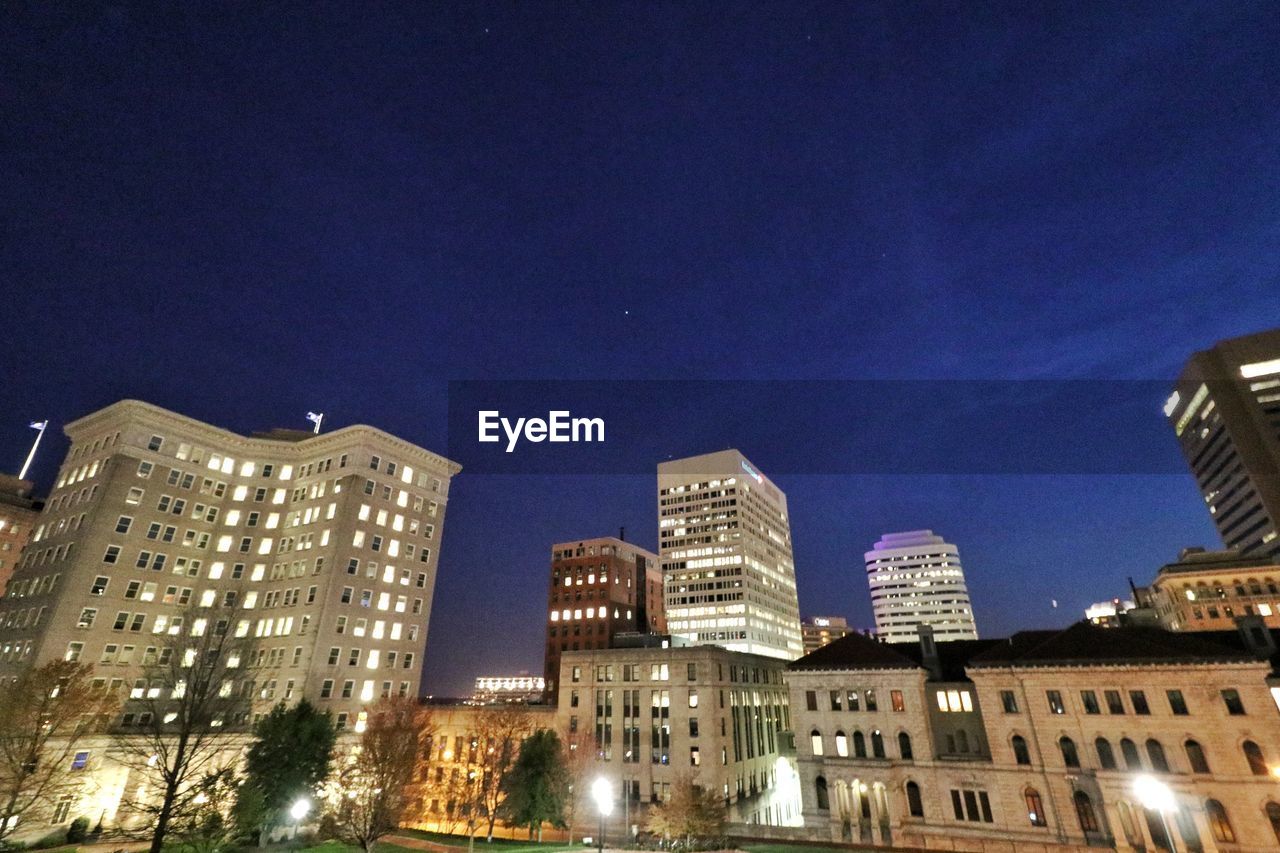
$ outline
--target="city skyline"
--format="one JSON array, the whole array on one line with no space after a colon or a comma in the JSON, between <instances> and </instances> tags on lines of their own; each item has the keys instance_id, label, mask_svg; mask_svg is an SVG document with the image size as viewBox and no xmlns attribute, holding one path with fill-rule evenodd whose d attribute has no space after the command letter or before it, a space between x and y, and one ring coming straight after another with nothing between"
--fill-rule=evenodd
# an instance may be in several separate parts
<instances>
[{"instance_id":1,"label":"city skyline","mask_svg":"<svg viewBox=\"0 0 1280 853\"><path fill-rule=\"evenodd\" d=\"M957 9L889 3L737 7L695 2L671 6L406 5L368 16L331 6L288 19L216 8L22 7L5 19L9 91L0 146L1 274L7 337L0 388L0 470L16 473L31 445L30 421L52 421L30 476L46 495L67 446L60 425L124 398L140 399L243 434L280 425L309 430L306 412L325 412L325 431L362 421L447 456L448 381L525 379L914 380L1144 380L1160 384L1131 435L1169 473L1001 476L792 474L776 462L796 412L746 397L714 434L661 434L672 458L737 445L788 494L801 612L843 612L856 625L872 624L858 557L885 531L932 527L962 547L981 632L991 636L1068 621L1196 545L1216 547L1218 539L1160 406L1191 352L1263 329L1280 316L1274 216L1280 21L1265 5L1198 2ZM476 475L456 478L424 679L431 691L465 695L476 673L540 668L546 559L549 544L626 528L642 547L658 548L651 476ZM836 411L831 418L868 442L909 435L920 448L940 445L946 431ZM1116 443L1104 426L1081 440L1102 455ZM473 636L477 612L504 629Z\"/></svg>"},{"instance_id":2,"label":"city skyline","mask_svg":"<svg viewBox=\"0 0 1280 853\"><path fill-rule=\"evenodd\" d=\"M432 648L442 646L447 649L462 643L483 645L483 640L450 627L428 636L428 641L423 689L434 695L465 696L477 673L485 669L528 669L535 672L541 665L541 659L534 653L526 653L524 657L512 658L511 644L501 643L501 653L485 658L485 664L467 664L463 666L441 667L445 653L432 654ZM851 606L847 611L858 615L852 618L870 627L874 624L874 617L865 581L861 559L856 561L849 579L849 589L844 591ZM1040 611L1049 611L1047 618L1043 612L1024 617L1024 621L1014 625L1068 624L1077 620L1084 605L1077 607L1069 603L1073 599L1065 598L1057 602L1057 607L1043 607ZM545 544L541 556L543 564L526 573L516 572L529 580L524 586L517 584L514 588L513 598L522 602L530 584L540 593L545 589ZM451 608L432 611L431 619L447 622L451 615L466 623L485 610L482 605L473 605L477 609L465 610ZM636 545L641 546L646 535L651 535L656 543L658 527L656 516L652 524L632 526L629 539L634 538ZM539 609L523 606L514 612L517 620L531 616L539 628L532 632L536 638L545 628L545 618ZM1138 564L1128 573L1141 578L1153 574L1156 568L1172 558L1160 554L1151 556L1153 561L1150 565ZM809 608L802 604L806 598L828 601L820 589L806 596L805 591L808 586L804 569L798 568L797 585L801 595L802 611L807 612ZM983 624L1005 625L997 611L984 615L981 603L974 605L976 619ZM635 486L652 494L652 478L619 476L613 479L632 482ZM448 550L446 545L440 558L443 570L440 576L441 582L450 578ZM979 581L976 585L971 578L969 582L971 587L978 587L980 602L982 594L993 593L991 585ZM1076 597L1082 602L1099 591L1092 586L1076 593ZM805 475L796 475L790 478L800 482L830 479ZM59 433L45 448L45 452L52 454L58 446ZM468 587L465 578L453 578L458 587ZM561 518L560 522L566 527L578 525L572 520ZM893 479L884 475L870 479L887 482ZM579 476L566 479L578 483L588 478ZM481 506L472 508L483 516L485 507ZM1217 543L1215 538L1205 541L1211 548ZM994 544L998 547L1005 544L1008 540L1001 539ZM875 543L870 541L857 547L865 548ZM37 494L48 494L37 485ZM1153 419L1158 423L1161 419L1158 413ZM998 551L991 554L999 562ZM1119 578L1116 583L1123 584L1126 578ZM1011 629L992 633L1012 633ZM456 519L457 503L452 509ZM1153 478L1167 481L1167 476ZM552 483L557 478L543 478ZM456 534L457 528L453 527L450 534ZM342 428L340 424L334 424L334 429ZM1004 478L976 478L998 480ZM1140 555L1142 551L1140 546L1136 553Z\"/></svg>"}]
</instances>

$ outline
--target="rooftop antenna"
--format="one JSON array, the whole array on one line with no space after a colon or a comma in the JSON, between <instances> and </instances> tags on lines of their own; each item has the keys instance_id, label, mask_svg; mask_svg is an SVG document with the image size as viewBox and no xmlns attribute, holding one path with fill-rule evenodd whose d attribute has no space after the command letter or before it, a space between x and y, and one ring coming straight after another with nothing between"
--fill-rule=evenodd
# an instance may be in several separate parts
<instances>
[{"instance_id":1,"label":"rooftop antenna","mask_svg":"<svg viewBox=\"0 0 1280 853\"><path fill-rule=\"evenodd\" d=\"M313 434L320 434L321 424L324 417L324 413L317 413L308 411L306 418L314 424Z\"/></svg>"},{"instance_id":2,"label":"rooftop antenna","mask_svg":"<svg viewBox=\"0 0 1280 853\"><path fill-rule=\"evenodd\" d=\"M25 480L26 476L44 432L48 425L48 420L37 422L30 422L29 428L37 430L37 435L19 474L19 480Z\"/></svg>"},{"instance_id":3,"label":"rooftop antenna","mask_svg":"<svg viewBox=\"0 0 1280 853\"><path fill-rule=\"evenodd\" d=\"M626 542L625 541L625 526L621 526L619 534L619 540Z\"/></svg>"}]
</instances>

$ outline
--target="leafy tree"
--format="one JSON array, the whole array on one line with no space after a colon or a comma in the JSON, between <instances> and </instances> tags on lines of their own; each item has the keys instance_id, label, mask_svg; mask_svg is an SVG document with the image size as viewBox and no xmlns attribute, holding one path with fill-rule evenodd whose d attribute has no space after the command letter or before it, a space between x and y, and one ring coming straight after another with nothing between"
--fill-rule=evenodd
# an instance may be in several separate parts
<instances>
[{"instance_id":1,"label":"leafy tree","mask_svg":"<svg viewBox=\"0 0 1280 853\"><path fill-rule=\"evenodd\" d=\"M564 808L569 776L559 738L553 730L543 729L535 732L522 742L514 765L503 783L507 795L501 811L504 818L512 825L528 826L531 838L537 833L537 840L541 843L542 823L549 822L558 827L564 827Z\"/></svg>"},{"instance_id":2,"label":"leafy tree","mask_svg":"<svg viewBox=\"0 0 1280 853\"><path fill-rule=\"evenodd\" d=\"M151 840L150 853L161 853L173 824L187 826L195 815L206 813L210 794L205 789L206 780L220 776L234 759L224 734L245 730L251 705L250 679L241 680L253 646L251 639L234 637L226 610L196 607L171 618L180 626L173 645L161 649L154 660L144 662L141 683L125 710L135 715L134 723L115 740L123 762L142 784L130 790L123 807L141 816Z\"/></svg>"},{"instance_id":3,"label":"leafy tree","mask_svg":"<svg viewBox=\"0 0 1280 853\"><path fill-rule=\"evenodd\" d=\"M50 804L79 787L81 779L71 767L76 752L84 737L103 730L118 708L118 698L92 683L93 666L60 660L24 670L14 682L0 689L0 841L10 834L20 819L29 812L48 808Z\"/></svg>"},{"instance_id":4,"label":"leafy tree","mask_svg":"<svg viewBox=\"0 0 1280 853\"><path fill-rule=\"evenodd\" d=\"M723 835L727 811L722 798L712 791L705 791L694 783L690 777L684 776L674 780L671 797L667 802L650 808L647 824L649 831L665 839L681 839L687 848L698 840L716 839Z\"/></svg>"},{"instance_id":5,"label":"leafy tree","mask_svg":"<svg viewBox=\"0 0 1280 853\"><path fill-rule=\"evenodd\" d=\"M358 846L367 853L373 849L381 838L397 829L410 803L418 799L416 771L426 742L433 730L427 711L410 698L383 699L368 710L366 723L358 745L339 761L335 776L328 787L329 810L325 822L340 840Z\"/></svg>"},{"instance_id":6,"label":"leafy tree","mask_svg":"<svg viewBox=\"0 0 1280 853\"><path fill-rule=\"evenodd\" d=\"M328 777L336 730L328 713L322 713L304 698L291 708L280 702L254 728L255 739L247 751L245 766L246 776L238 794L237 817L245 829L251 830L261 844L264 833L281 818L299 797L314 797L321 783Z\"/></svg>"}]
</instances>

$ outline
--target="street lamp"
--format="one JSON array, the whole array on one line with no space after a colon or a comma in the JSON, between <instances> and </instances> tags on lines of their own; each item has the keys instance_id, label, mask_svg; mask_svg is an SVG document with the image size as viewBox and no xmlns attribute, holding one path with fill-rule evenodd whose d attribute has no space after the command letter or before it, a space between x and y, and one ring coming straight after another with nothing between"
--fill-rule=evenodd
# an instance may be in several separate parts
<instances>
[{"instance_id":1,"label":"street lamp","mask_svg":"<svg viewBox=\"0 0 1280 853\"><path fill-rule=\"evenodd\" d=\"M306 797L301 797L293 803L290 809L290 814L294 821L294 826L293 837L296 841L299 823L304 819L311 809L311 803Z\"/></svg>"},{"instance_id":2,"label":"street lamp","mask_svg":"<svg viewBox=\"0 0 1280 853\"><path fill-rule=\"evenodd\" d=\"M1171 853L1177 853L1176 843L1167 819L1167 813L1176 809L1176 801L1173 793L1168 785L1149 775L1140 775L1134 779L1132 787L1135 795L1144 808L1158 812L1160 816L1162 828L1168 841Z\"/></svg>"},{"instance_id":3,"label":"street lamp","mask_svg":"<svg viewBox=\"0 0 1280 853\"><path fill-rule=\"evenodd\" d=\"M592 784L592 795L597 807L600 818L600 830L598 842L598 850L603 853L605 825L605 818L611 813L613 805L613 794L611 785L608 779L604 777L598 777Z\"/></svg>"}]
</instances>

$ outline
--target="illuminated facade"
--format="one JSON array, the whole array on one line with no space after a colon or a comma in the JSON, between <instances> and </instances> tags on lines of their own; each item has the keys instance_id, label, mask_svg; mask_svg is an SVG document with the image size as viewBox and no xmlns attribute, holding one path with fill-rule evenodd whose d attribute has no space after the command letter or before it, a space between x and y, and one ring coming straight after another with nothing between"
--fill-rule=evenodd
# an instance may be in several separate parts
<instances>
[{"instance_id":1,"label":"illuminated facade","mask_svg":"<svg viewBox=\"0 0 1280 853\"><path fill-rule=\"evenodd\" d=\"M1178 561L1161 567L1150 585L1138 589L1139 604L1153 611L1157 623L1172 631L1215 631L1232 629L1241 616L1260 616L1270 628L1280 628L1280 559L1260 556L1248 557L1233 551L1205 551L1201 549L1184 549Z\"/></svg>"},{"instance_id":2,"label":"illuminated facade","mask_svg":"<svg viewBox=\"0 0 1280 853\"><path fill-rule=\"evenodd\" d=\"M4 594L8 581L11 577L39 514L41 504L32 498L33 483L8 475L0 474L0 597Z\"/></svg>"},{"instance_id":3,"label":"illuminated facade","mask_svg":"<svg viewBox=\"0 0 1280 853\"><path fill-rule=\"evenodd\" d=\"M1280 556L1280 329L1220 342L1209 349L1194 354L1188 361L1163 409L1173 429L1224 544L1248 556Z\"/></svg>"},{"instance_id":4,"label":"illuminated facade","mask_svg":"<svg viewBox=\"0 0 1280 853\"><path fill-rule=\"evenodd\" d=\"M544 677L523 674L511 676L480 676L475 679L475 687L470 703L479 705L533 702L542 699L545 687Z\"/></svg>"},{"instance_id":5,"label":"illuminated facade","mask_svg":"<svg viewBox=\"0 0 1280 853\"><path fill-rule=\"evenodd\" d=\"M568 652L562 658L557 709L558 730L571 749L592 750L594 765L583 776L609 778L636 818L647 805L669 800L674 785L683 778L723 797L735 821L794 826L800 822L798 781L790 757L792 746L783 662L774 658L729 651L715 646L676 646L658 643L634 647ZM620 818L622 803L613 812Z\"/></svg>"},{"instance_id":6,"label":"illuminated facade","mask_svg":"<svg viewBox=\"0 0 1280 853\"><path fill-rule=\"evenodd\" d=\"M1096 602L1085 609L1085 618L1093 624L1102 627L1115 627L1125 623L1127 614L1136 608L1134 602L1117 598L1108 601Z\"/></svg>"},{"instance_id":7,"label":"illuminated facade","mask_svg":"<svg viewBox=\"0 0 1280 853\"><path fill-rule=\"evenodd\" d=\"M786 495L735 449L658 464L659 547L664 578L668 631L693 643L719 645L728 649L787 659L799 658L803 649Z\"/></svg>"},{"instance_id":8,"label":"illuminated facade","mask_svg":"<svg viewBox=\"0 0 1280 853\"><path fill-rule=\"evenodd\" d=\"M802 621L802 635L805 655L853 632L844 617L826 616L816 616Z\"/></svg>"},{"instance_id":9,"label":"illuminated facade","mask_svg":"<svg viewBox=\"0 0 1280 853\"><path fill-rule=\"evenodd\" d=\"M59 658L90 662L112 687L136 690L144 666L165 658L184 636L221 628L254 639L240 688L253 696L256 715L278 702L307 698L353 728L365 705L387 695L417 696L450 479L460 468L451 461L369 426L352 426L326 433L278 431L246 437L141 402L125 400L66 425L71 446L0 608L0 677L20 667ZM126 702L124 726L133 718Z\"/></svg>"},{"instance_id":10,"label":"illuminated facade","mask_svg":"<svg viewBox=\"0 0 1280 853\"><path fill-rule=\"evenodd\" d=\"M818 839L914 849L992 850L1249 851L1275 850L1280 842L1280 792L1271 768L1280 766L1275 635L1256 625L1228 631L1192 635L1130 625L1106 629L1082 622L1064 630L1027 631L997 640L884 644L853 634L791 664L788 675L806 828ZM1145 809L1139 790L1154 783L1167 793L1165 814Z\"/></svg>"},{"instance_id":11,"label":"illuminated facade","mask_svg":"<svg viewBox=\"0 0 1280 853\"><path fill-rule=\"evenodd\" d=\"M885 534L864 557L876 627L876 634L884 642L905 642L915 639L919 624L932 627L938 642L978 638L972 608L957 548L929 530Z\"/></svg>"},{"instance_id":12,"label":"illuminated facade","mask_svg":"<svg viewBox=\"0 0 1280 853\"><path fill-rule=\"evenodd\" d=\"M574 650L608 648L619 633L663 633L666 629L663 602L663 581L656 554L618 538L601 538L553 544L548 598L546 650L544 660L545 696L553 702L556 696L561 653Z\"/></svg>"}]
</instances>

